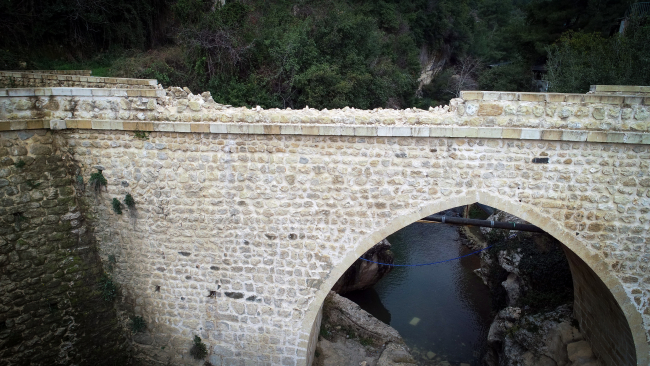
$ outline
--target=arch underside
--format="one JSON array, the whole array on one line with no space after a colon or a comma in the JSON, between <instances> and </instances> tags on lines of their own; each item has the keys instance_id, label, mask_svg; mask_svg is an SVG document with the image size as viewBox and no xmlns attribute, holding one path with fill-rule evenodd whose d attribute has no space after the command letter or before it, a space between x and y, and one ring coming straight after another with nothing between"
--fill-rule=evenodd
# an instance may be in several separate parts
<instances>
[{"instance_id":1,"label":"arch underside","mask_svg":"<svg viewBox=\"0 0 650 366\"><path fill-rule=\"evenodd\" d=\"M642 316L623 286L620 280L611 271L608 265L601 256L591 253L584 242L577 238L575 233L571 232L558 222L542 213L530 205L483 190L472 190L462 195L445 197L422 205L408 214L397 217L391 221L385 226L362 238L356 246L349 251L340 263L333 268L318 290L314 300L310 305L303 322L301 336L301 343L308 345L310 337L317 340L312 333L318 331L314 325L323 301L340 276L364 253L375 244L400 229L424 217L459 206L467 205L478 202L507 212L523 219L539 227L558 240L580 260L586 264L594 279L599 279L608 290L622 312L627 322L636 353L636 365L650 365L650 351ZM316 344L310 344L308 349L312 351Z\"/></svg>"}]
</instances>

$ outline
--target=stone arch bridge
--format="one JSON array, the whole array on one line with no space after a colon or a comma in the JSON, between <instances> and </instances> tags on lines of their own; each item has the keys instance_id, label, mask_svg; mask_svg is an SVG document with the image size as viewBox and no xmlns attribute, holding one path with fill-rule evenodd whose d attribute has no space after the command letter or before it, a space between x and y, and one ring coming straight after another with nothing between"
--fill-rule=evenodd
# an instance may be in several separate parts
<instances>
[{"instance_id":1,"label":"stone arch bridge","mask_svg":"<svg viewBox=\"0 0 650 366\"><path fill-rule=\"evenodd\" d=\"M576 287L576 315L605 365L649 365L650 277L648 262L650 258L650 99L642 88L597 87L591 94L464 92L447 106L424 110L354 110L273 110L235 108L215 103L207 92L198 96L179 88L162 89L156 82L71 75L20 74L0 73L0 77L19 79L21 88L0 89L0 156L12 164L58 158L69 165L65 179L43 180L44 187L64 186L77 197L45 219L68 224L65 234L76 239L81 232L92 231L100 256L113 267L113 277L121 289L120 299L146 320L149 332L135 343L141 357L152 362L197 365L187 354L193 335L199 335L208 346L210 362L227 365L310 365L319 325L318 313L326 294L344 270L372 245L399 229L423 217L452 207L479 202L510 212L542 228L565 245ZM15 187L16 195L5 199L5 215L25 214L46 207L47 197L26 209L21 201L20 170L5 163L0 184ZM128 192L136 199L135 209L118 216L110 209L113 198L122 199ZM100 169L107 181L106 189L96 195L82 182Z\"/></svg>"}]
</instances>

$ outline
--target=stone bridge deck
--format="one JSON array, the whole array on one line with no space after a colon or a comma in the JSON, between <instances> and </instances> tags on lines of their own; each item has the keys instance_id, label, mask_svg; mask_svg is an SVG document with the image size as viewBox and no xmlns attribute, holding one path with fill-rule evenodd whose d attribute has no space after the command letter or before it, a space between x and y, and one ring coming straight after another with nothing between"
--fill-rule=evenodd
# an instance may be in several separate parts
<instances>
[{"instance_id":1,"label":"stone bridge deck","mask_svg":"<svg viewBox=\"0 0 650 366\"><path fill-rule=\"evenodd\" d=\"M566 245L576 289L575 313L604 365L649 365L648 335L650 331L649 249L650 239L650 98L642 95L481 92L464 92L447 106L421 110L314 110L288 110L235 108L215 103L207 92L196 96L181 88L125 89L63 87L0 89L0 154L6 163L0 171L6 197L5 220L17 212L33 213L45 208L24 203L30 191L20 170L11 166L22 160L35 162L54 155L71 162L70 189L78 199L63 211L48 212L47 220L69 223L69 236L80 235L76 218L83 213L91 222L102 259L116 258L114 278L122 286L122 299L147 320L150 333L136 344L146 362L197 364L186 354L194 334L200 335L208 346L212 364L309 365L319 325L319 310L326 294L341 274L368 248L393 232L425 216L453 207L478 201L512 213L544 229ZM105 192L96 197L76 182L84 181L100 168L108 182ZM127 192L135 198L137 211L119 216L110 209L113 198L122 199ZM64 184L59 180L43 181L45 185ZM546 164L535 164L539 157L549 158Z\"/></svg>"}]
</instances>

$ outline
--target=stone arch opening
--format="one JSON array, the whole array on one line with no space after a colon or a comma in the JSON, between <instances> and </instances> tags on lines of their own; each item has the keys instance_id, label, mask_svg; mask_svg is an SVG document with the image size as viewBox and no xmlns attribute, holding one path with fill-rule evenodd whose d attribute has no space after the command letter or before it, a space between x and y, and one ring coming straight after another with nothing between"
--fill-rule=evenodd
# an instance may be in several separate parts
<instances>
[{"instance_id":1,"label":"stone arch opening","mask_svg":"<svg viewBox=\"0 0 650 366\"><path fill-rule=\"evenodd\" d=\"M523 203L485 191L474 191L462 196L451 196L422 206L408 214L393 219L388 225L373 232L361 239L357 245L349 251L341 262L333 268L320 287L303 320L300 345L308 348L304 365L311 365L320 327L322 305L326 296L339 278L357 259L376 243L404 227L424 217L456 207L479 202L517 216L539 227L562 244L570 266L574 285L574 312L591 341L594 348L600 348L598 355L607 366L647 365L650 360L648 354L650 350L641 315L628 295L619 279L609 272L608 266L600 256L593 254L577 236L549 217Z\"/></svg>"}]
</instances>

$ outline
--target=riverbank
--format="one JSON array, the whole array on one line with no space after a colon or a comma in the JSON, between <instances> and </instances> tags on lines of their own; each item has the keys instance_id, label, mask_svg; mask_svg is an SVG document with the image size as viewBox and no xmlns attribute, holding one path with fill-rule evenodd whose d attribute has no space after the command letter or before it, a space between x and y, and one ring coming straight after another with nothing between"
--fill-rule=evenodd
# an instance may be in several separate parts
<instances>
[{"instance_id":1,"label":"riverbank","mask_svg":"<svg viewBox=\"0 0 650 366\"><path fill-rule=\"evenodd\" d=\"M571 273L562 244L546 233L530 233L461 226L460 232L465 244L477 250L492 246L491 250L480 253L481 268L474 271L490 289L495 314L488 336L488 348L483 360L485 366L595 366L600 364L593 354L590 344L578 328L578 322L573 315L573 286ZM504 222L526 223L524 221L503 211L496 211L488 217L472 217ZM488 215L471 206L464 210L464 217Z\"/></svg>"},{"instance_id":2,"label":"riverbank","mask_svg":"<svg viewBox=\"0 0 650 366\"><path fill-rule=\"evenodd\" d=\"M334 292L330 292L323 305L323 318L314 360L313 366L358 366L398 366L417 365L403 339L395 329L377 319L362 309L358 305Z\"/></svg>"}]
</instances>

